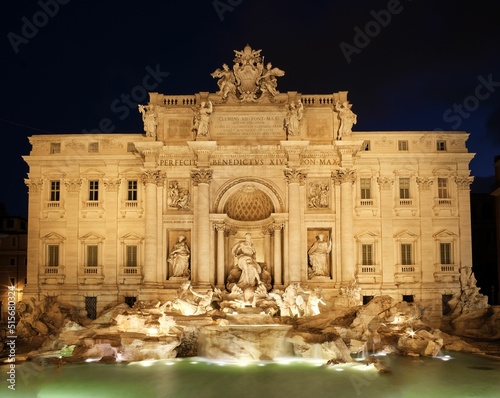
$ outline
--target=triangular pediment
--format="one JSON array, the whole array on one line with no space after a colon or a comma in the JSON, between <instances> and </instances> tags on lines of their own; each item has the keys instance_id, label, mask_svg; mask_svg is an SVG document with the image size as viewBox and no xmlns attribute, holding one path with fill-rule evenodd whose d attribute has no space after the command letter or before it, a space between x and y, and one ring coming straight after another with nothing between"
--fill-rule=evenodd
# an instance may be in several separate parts
<instances>
[{"instance_id":1,"label":"triangular pediment","mask_svg":"<svg viewBox=\"0 0 500 398\"><path fill-rule=\"evenodd\" d=\"M81 239L79 240L86 241L102 242L105 238L102 236L92 232L91 232L79 238Z\"/></svg>"},{"instance_id":2,"label":"triangular pediment","mask_svg":"<svg viewBox=\"0 0 500 398\"><path fill-rule=\"evenodd\" d=\"M125 241L135 241L133 242L142 241L143 239L143 237L138 235L134 233L130 233L121 237L120 240L124 242Z\"/></svg>"},{"instance_id":3,"label":"triangular pediment","mask_svg":"<svg viewBox=\"0 0 500 398\"><path fill-rule=\"evenodd\" d=\"M445 229L433 235L434 238L439 239L447 238L456 237L457 235L449 230Z\"/></svg>"},{"instance_id":4,"label":"triangular pediment","mask_svg":"<svg viewBox=\"0 0 500 398\"><path fill-rule=\"evenodd\" d=\"M65 240L65 237L54 232L50 232L50 233L40 238L40 240L44 241L45 242L49 241L54 242L61 242Z\"/></svg>"},{"instance_id":5,"label":"triangular pediment","mask_svg":"<svg viewBox=\"0 0 500 398\"><path fill-rule=\"evenodd\" d=\"M394 236L395 239L414 239L418 238L418 235L413 232L408 230L405 230L395 235Z\"/></svg>"},{"instance_id":6,"label":"triangular pediment","mask_svg":"<svg viewBox=\"0 0 500 398\"><path fill-rule=\"evenodd\" d=\"M372 231L365 231L355 236L356 240L360 241L363 240L377 240L379 237L380 236L376 233Z\"/></svg>"}]
</instances>

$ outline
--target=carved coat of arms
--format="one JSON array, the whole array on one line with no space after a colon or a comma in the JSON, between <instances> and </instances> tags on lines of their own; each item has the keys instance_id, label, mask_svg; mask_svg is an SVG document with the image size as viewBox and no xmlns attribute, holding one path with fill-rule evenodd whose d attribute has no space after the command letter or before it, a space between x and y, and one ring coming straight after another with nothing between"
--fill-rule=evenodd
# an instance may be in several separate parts
<instances>
[{"instance_id":1,"label":"carved coat of arms","mask_svg":"<svg viewBox=\"0 0 500 398\"><path fill-rule=\"evenodd\" d=\"M227 100L229 94L233 94L239 101L254 101L259 100L266 92L270 100L279 93L277 86L277 77L284 76L284 72L270 63L264 66L263 58L260 54L262 50L253 50L248 44L242 51L234 50L235 54L234 63L232 70L225 63L222 69L219 68L210 75L218 80L219 91L216 93L222 96L223 101Z\"/></svg>"}]
</instances>

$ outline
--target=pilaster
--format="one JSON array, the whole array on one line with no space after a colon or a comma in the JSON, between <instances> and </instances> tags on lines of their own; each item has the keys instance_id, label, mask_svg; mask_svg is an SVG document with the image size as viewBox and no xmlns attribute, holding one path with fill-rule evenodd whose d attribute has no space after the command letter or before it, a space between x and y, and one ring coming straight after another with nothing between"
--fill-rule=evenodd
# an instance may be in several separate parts
<instances>
[{"instance_id":1,"label":"pilaster","mask_svg":"<svg viewBox=\"0 0 500 398\"><path fill-rule=\"evenodd\" d=\"M213 284L213 276L210 272L210 266L209 262L210 256L210 243L211 235L209 215L210 211L210 204L209 185L212 179L212 170L207 168L191 169L191 177L196 193L196 209L194 221L195 236L196 242L196 262L192 266L192 278L193 282L199 285L208 285Z\"/></svg>"}]
</instances>

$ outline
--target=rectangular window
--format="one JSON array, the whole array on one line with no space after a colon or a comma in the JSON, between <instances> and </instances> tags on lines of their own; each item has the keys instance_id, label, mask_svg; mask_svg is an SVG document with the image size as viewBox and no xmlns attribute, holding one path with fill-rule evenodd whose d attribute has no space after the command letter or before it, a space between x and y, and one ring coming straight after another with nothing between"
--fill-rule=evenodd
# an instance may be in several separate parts
<instances>
[{"instance_id":1,"label":"rectangular window","mask_svg":"<svg viewBox=\"0 0 500 398\"><path fill-rule=\"evenodd\" d=\"M451 243L440 243L440 263L443 264L452 264L452 255L451 257L452 250Z\"/></svg>"},{"instance_id":2,"label":"rectangular window","mask_svg":"<svg viewBox=\"0 0 500 398\"><path fill-rule=\"evenodd\" d=\"M369 303L374 297L373 295L363 295L363 305L365 305Z\"/></svg>"},{"instance_id":3,"label":"rectangular window","mask_svg":"<svg viewBox=\"0 0 500 398\"><path fill-rule=\"evenodd\" d=\"M438 140L437 143L437 151L446 151L446 141L444 140Z\"/></svg>"},{"instance_id":4,"label":"rectangular window","mask_svg":"<svg viewBox=\"0 0 500 398\"><path fill-rule=\"evenodd\" d=\"M50 201L59 201L60 199L60 181L50 181Z\"/></svg>"},{"instance_id":5,"label":"rectangular window","mask_svg":"<svg viewBox=\"0 0 500 398\"><path fill-rule=\"evenodd\" d=\"M363 144L363 150L366 151L370 151L371 149L371 144L369 140L365 140Z\"/></svg>"},{"instance_id":6,"label":"rectangular window","mask_svg":"<svg viewBox=\"0 0 500 398\"><path fill-rule=\"evenodd\" d=\"M99 181L97 180L92 180L90 181L89 182L89 201L98 201L99 183Z\"/></svg>"},{"instance_id":7,"label":"rectangular window","mask_svg":"<svg viewBox=\"0 0 500 398\"><path fill-rule=\"evenodd\" d=\"M362 244L362 265L373 265L373 245L371 244Z\"/></svg>"},{"instance_id":8,"label":"rectangular window","mask_svg":"<svg viewBox=\"0 0 500 398\"><path fill-rule=\"evenodd\" d=\"M448 183L448 179L446 178L438 178L438 197L441 198L449 198Z\"/></svg>"},{"instance_id":9,"label":"rectangular window","mask_svg":"<svg viewBox=\"0 0 500 398\"><path fill-rule=\"evenodd\" d=\"M10 284L11 286L15 286L16 282L15 278L10 278Z\"/></svg>"},{"instance_id":10,"label":"rectangular window","mask_svg":"<svg viewBox=\"0 0 500 398\"><path fill-rule=\"evenodd\" d=\"M50 146L50 152L51 154L55 154L60 153L61 145L60 143L51 143Z\"/></svg>"},{"instance_id":11,"label":"rectangular window","mask_svg":"<svg viewBox=\"0 0 500 398\"><path fill-rule=\"evenodd\" d=\"M128 181L127 194L127 200L130 201L137 201L137 197L138 181L136 180L130 180Z\"/></svg>"},{"instance_id":12,"label":"rectangular window","mask_svg":"<svg viewBox=\"0 0 500 398\"><path fill-rule=\"evenodd\" d=\"M93 143L89 143L88 148L88 152L91 153L95 153L99 152L99 143L97 142L91 142Z\"/></svg>"},{"instance_id":13,"label":"rectangular window","mask_svg":"<svg viewBox=\"0 0 500 398\"><path fill-rule=\"evenodd\" d=\"M406 140L399 140L398 143L398 150L401 151L408 151L408 141Z\"/></svg>"},{"instance_id":14,"label":"rectangular window","mask_svg":"<svg viewBox=\"0 0 500 398\"><path fill-rule=\"evenodd\" d=\"M14 257L10 257L9 260L9 265L12 266L16 266L16 258Z\"/></svg>"},{"instance_id":15,"label":"rectangular window","mask_svg":"<svg viewBox=\"0 0 500 398\"><path fill-rule=\"evenodd\" d=\"M11 245L12 247L16 247L18 243L18 241L17 237L13 236L15 237L12 237L11 241Z\"/></svg>"},{"instance_id":16,"label":"rectangular window","mask_svg":"<svg viewBox=\"0 0 500 398\"><path fill-rule=\"evenodd\" d=\"M136 267L137 265L137 246L133 245L127 245L126 248L126 266L129 267Z\"/></svg>"},{"instance_id":17,"label":"rectangular window","mask_svg":"<svg viewBox=\"0 0 500 398\"><path fill-rule=\"evenodd\" d=\"M401 244L401 264L404 265L411 265L412 263L412 245L407 243L403 243L405 244Z\"/></svg>"},{"instance_id":18,"label":"rectangular window","mask_svg":"<svg viewBox=\"0 0 500 398\"><path fill-rule=\"evenodd\" d=\"M408 178L400 178L399 181L399 187L400 195L400 199L409 199L410 197L410 179Z\"/></svg>"},{"instance_id":19,"label":"rectangular window","mask_svg":"<svg viewBox=\"0 0 500 398\"><path fill-rule=\"evenodd\" d=\"M371 199L371 179L369 178L362 178L360 179L361 199Z\"/></svg>"},{"instance_id":20,"label":"rectangular window","mask_svg":"<svg viewBox=\"0 0 500 398\"><path fill-rule=\"evenodd\" d=\"M86 266L89 267L97 267L98 265L98 246L96 245L87 245L86 248L86 256L87 254L86 261Z\"/></svg>"},{"instance_id":21,"label":"rectangular window","mask_svg":"<svg viewBox=\"0 0 500 398\"><path fill-rule=\"evenodd\" d=\"M59 245L48 245L48 251L47 266L52 267L60 266L59 265Z\"/></svg>"}]
</instances>

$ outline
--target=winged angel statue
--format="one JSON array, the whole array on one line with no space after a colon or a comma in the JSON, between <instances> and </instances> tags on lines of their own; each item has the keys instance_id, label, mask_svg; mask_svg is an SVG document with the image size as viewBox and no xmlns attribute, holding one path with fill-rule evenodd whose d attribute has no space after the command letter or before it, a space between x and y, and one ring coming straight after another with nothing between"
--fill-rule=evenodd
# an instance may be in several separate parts
<instances>
[{"instance_id":1,"label":"winged angel statue","mask_svg":"<svg viewBox=\"0 0 500 398\"><path fill-rule=\"evenodd\" d=\"M265 93L271 99L280 93L277 89L277 77L284 76L285 72L269 63L264 68L264 60L259 53L263 50L254 50L247 44L242 51L234 50L235 54L234 64L232 70L224 63L222 69L218 68L210 75L214 78L218 78L217 83L219 87L217 94L221 96L223 101L226 101L230 93L241 101L254 101L259 100Z\"/></svg>"}]
</instances>

